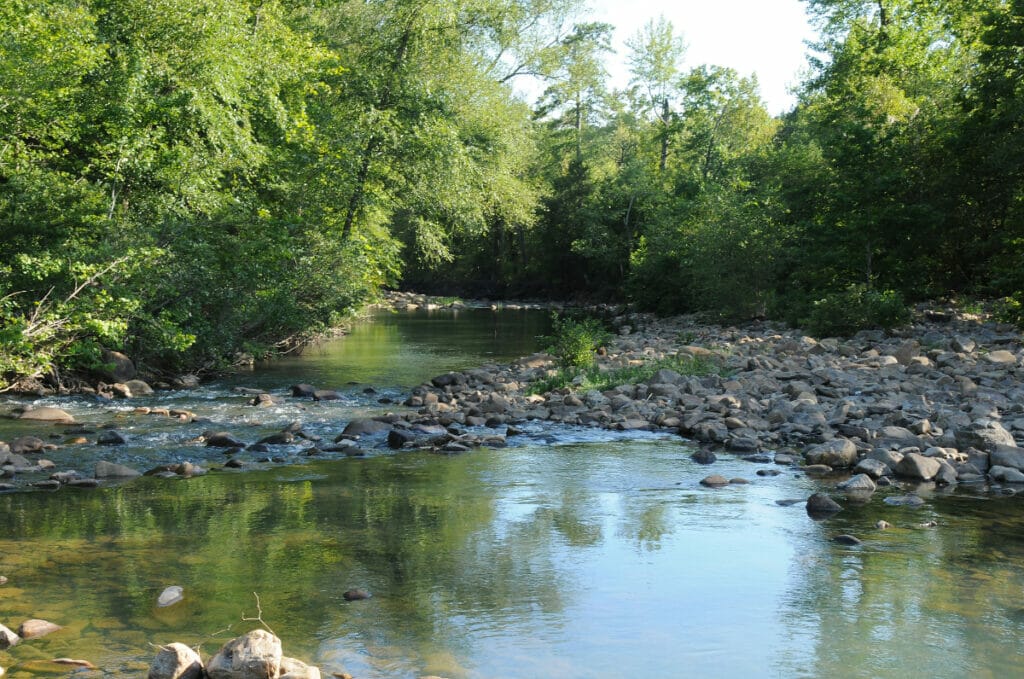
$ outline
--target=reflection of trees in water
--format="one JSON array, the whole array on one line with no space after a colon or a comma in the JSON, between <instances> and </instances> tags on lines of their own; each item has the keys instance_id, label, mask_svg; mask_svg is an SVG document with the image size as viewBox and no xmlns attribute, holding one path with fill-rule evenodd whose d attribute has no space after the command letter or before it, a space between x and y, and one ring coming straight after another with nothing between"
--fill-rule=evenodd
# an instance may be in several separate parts
<instances>
[{"instance_id":1,"label":"reflection of trees in water","mask_svg":"<svg viewBox=\"0 0 1024 679\"><path fill-rule=\"evenodd\" d=\"M962 497L932 499L934 512L889 507L877 501L861 507L849 506L840 516L809 528L798 562L793 564L793 583L779 618L791 636L789 655L776 663L781 674L819 676L903 677L908 673L933 677L1010 676L1024 659L1018 642L1024 630L1024 619L1013 620L1012 608L1024 584L1024 562L1020 539L1021 519L995 522L988 511L1004 514L1009 508ZM864 538L864 545L852 548L836 545L829 538L844 531ZM897 526L884 532L872 528L880 518ZM925 529L920 524L935 519L939 526ZM1006 550L1009 536L1014 550ZM811 657L799 654L804 647Z\"/></svg>"}]
</instances>

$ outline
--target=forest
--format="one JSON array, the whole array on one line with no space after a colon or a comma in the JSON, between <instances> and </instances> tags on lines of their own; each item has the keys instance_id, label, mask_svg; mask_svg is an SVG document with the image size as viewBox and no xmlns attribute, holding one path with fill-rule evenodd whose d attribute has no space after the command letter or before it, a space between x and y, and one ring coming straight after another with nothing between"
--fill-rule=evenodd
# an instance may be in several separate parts
<instances>
[{"instance_id":1,"label":"forest","mask_svg":"<svg viewBox=\"0 0 1024 679\"><path fill-rule=\"evenodd\" d=\"M991 300L1005 321L1022 321L1024 296L1024 0L805 0L819 33L792 111L775 117L765 109L755 77L711 64L687 65L684 27L656 18L629 40L626 54L611 53L612 26L590 21L583 0L6 0L0 4L0 392L35 379L55 384L100 365L103 348L122 350L151 372L223 370L239 358L289 351L339 323L389 285L447 294L626 302L657 313L699 312L728 322L771 317L826 335L900 323L909 305L922 300ZM611 58L627 62L632 78L625 89L611 89L606 67ZM525 81L542 93L532 102L523 95Z\"/></svg>"}]
</instances>

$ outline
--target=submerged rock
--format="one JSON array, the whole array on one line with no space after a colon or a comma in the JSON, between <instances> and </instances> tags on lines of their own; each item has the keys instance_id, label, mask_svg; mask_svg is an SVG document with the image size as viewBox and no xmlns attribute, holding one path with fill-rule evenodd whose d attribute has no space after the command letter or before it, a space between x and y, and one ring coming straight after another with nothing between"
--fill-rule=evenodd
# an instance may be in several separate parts
<instances>
[{"instance_id":1,"label":"submerged rock","mask_svg":"<svg viewBox=\"0 0 1024 679\"><path fill-rule=\"evenodd\" d=\"M835 502L832 498L825 494L821 493L815 493L808 498L806 502L806 512L813 518L824 518L842 510L842 506Z\"/></svg>"},{"instance_id":2,"label":"submerged rock","mask_svg":"<svg viewBox=\"0 0 1024 679\"><path fill-rule=\"evenodd\" d=\"M157 607L167 607L175 604L183 600L183 588L179 586L167 586L159 596L157 602Z\"/></svg>"},{"instance_id":3,"label":"submerged rock","mask_svg":"<svg viewBox=\"0 0 1024 679\"><path fill-rule=\"evenodd\" d=\"M18 631L18 635L25 640L38 638L52 633L62 629L62 626L56 624L42 619L31 619L22 623Z\"/></svg>"}]
</instances>

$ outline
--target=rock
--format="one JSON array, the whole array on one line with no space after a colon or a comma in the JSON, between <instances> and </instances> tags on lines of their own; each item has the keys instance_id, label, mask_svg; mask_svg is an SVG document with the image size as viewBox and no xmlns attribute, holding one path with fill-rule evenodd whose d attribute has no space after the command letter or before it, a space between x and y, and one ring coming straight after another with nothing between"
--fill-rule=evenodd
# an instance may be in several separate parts
<instances>
[{"instance_id":1,"label":"rock","mask_svg":"<svg viewBox=\"0 0 1024 679\"><path fill-rule=\"evenodd\" d=\"M179 586L167 586L159 596L157 602L157 607L167 607L175 604L183 600L183 588Z\"/></svg>"},{"instance_id":2,"label":"rock","mask_svg":"<svg viewBox=\"0 0 1024 679\"><path fill-rule=\"evenodd\" d=\"M24 640L32 639L42 637L62 629L62 626L56 624L45 620L37 619L31 619L22 623L18 631L18 635Z\"/></svg>"},{"instance_id":3,"label":"rock","mask_svg":"<svg viewBox=\"0 0 1024 679\"><path fill-rule=\"evenodd\" d=\"M919 507L925 504L924 500L920 497L915 495L906 495L904 496L892 496L886 497L883 501L885 504L895 506Z\"/></svg>"},{"instance_id":4,"label":"rock","mask_svg":"<svg viewBox=\"0 0 1024 679\"><path fill-rule=\"evenodd\" d=\"M878 520L875 525L876 529L883 530L887 529L892 528L892 524L891 524L884 520Z\"/></svg>"},{"instance_id":5,"label":"rock","mask_svg":"<svg viewBox=\"0 0 1024 679\"><path fill-rule=\"evenodd\" d=\"M45 449L46 445L42 439L32 436L24 436L16 439L10 443L9 452L12 455L22 455L40 453Z\"/></svg>"},{"instance_id":6,"label":"rock","mask_svg":"<svg viewBox=\"0 0 1024 679\"><path fill-rule=\"evenodd\" d=\"M211 658L206 667L206 672L209 679L278 679L282 658L281 642L276 636L264 630L254 630L246 634L228 642Z\"/></svg>"},{"instance_id":7,"label":"rock","mask_svg":"<svg viewBox=\"0 0 1024 679\"><path fill-rule=\"evenodd\" d=\"M343 593L343 598L347 601L356 601L370 599L373 595L366 590L355 588L357 589L351 589Z\"/></svg>"},{"instance_id":8,"label":"rock","mask_svg":"<svg viewBox=\"0 0 1024 679\"><path fill-rule=\"evenodd\" d=\"M321 679L321 673L318 667L307 665L307 664L293 658L283 657L281 662L279 679Z\"/></svg>"},{"instance_id":9,"label":"rock","mask_svg":"<svg viewBox=\"0 0 1024 679\"><path fill-rule=\"evenodd\" d=\"M845 492L859 494L868 494L873 493L876 489L876 485L869 475L865 474L858 474L845 481L838 484L837 488Z\"/></svg>"},{"instance_id":10,"label":"rock","mask_svg":"<svg viewBox=\"0 0 1024 679\"><path fill-rule=\"evenodd\" d=\"M827 495L820 493L815 493L808 498L806 504L806 512L813 518L827 517L842 510L842 507Z\"/></svg>"},{"instance_id":11,"label":"rock","mask_svg":"<svg viewBox=\"0 0 1024 679\"><path fill-rule=\"evenodd\" d=\"M834 468L839 467L851 467L857 463L858 457L856 445L850 440L843 438L838 438L812 447L805 452L805 457L809 465L823 464Z\"/></svg>"},{"instance_id":12,"label":"rock","mask_svg":"<svg viewBox=\"0 0 1024 679\"><path fill-rule=\"evenodd\" d=\"M200 657L194 650L183 644L175 642L161 647L150 667L147 679L201 679L203 675L203 665Z\"/></svg>"},{"instance_id":13,"label":"rock","mask_svg":"<svg viewBox=\"0 0 1024 679\"><path fill-rule=\"evenodd\" d=\"M74 417L62 409L54 407L37 407L26 410L20 415L19 419L33 421L45 422L59 424L75 424Z\"/></svg>"},{"instance_id":14,"label":"rock","mask_svg":"<svg viewBox=\"0 0 1024 679\"><path fill-rule=\"evenodd\" d=\"M996 350L990 352L984 356L984 360L990 364L1000 366L1009 366L1016 365L1017 361L1017 357L1012 352L1005 350Z\"/></svg>"},{"instance_id":15,"label":"rock","mask_svg":"<svg viewBox=\"0 0 1024 679\"><path fill-rule=\"evenodd\" d=\"M145 381L137 379L133 379L125 382L125 386L129 389L132 397L148 396L153 394L154 392L153 388Z\"/></svg>"},{"instance_id":16,"label":"rock","mask_svg":"<svg viewBox=\"0 0 1024 679\"><path fill-rule=\"evenodd\" d=\"M466 375L462 373L451 372L432 378L431 383L436 387L442 389L446 387L460 385L467 383Z\"/></svg>"},{"instance_id":17,"label":"rock","mask_svg":"<svg viewBox=\"0 0 1024 679\"><path fill-rule=\"evenodd\" d=\"M130 467L106 461L98 461L93 474L96 479L111 478L132 478L142 476L142 473Z\"/></svg>"},{"instance_id":18,"label":"rock","mask_svg":"<svg viewBox=\"0 0 1024 679\"><path fill-rule=\"evenodd\" d=\"M105 380L111 382L123 383L136 378L136 369L134 364L130 358L123 353L112 350L104 349L101 354L101 359L104 365L102 369L96 373Z\"/></svg>"},{"instance_id":19,"label":"rock","mask_svg":"<svg viewBox=\"0 0 1024 679\"><path fill-rule=\"evenodd\" d=\"M342 433L343 436L354 436L371 435L386 431L392 428L390 424L370 418L354 419L348 423Z\"/></svg>"},{"instance_id":20,"label":"rock","mask_svg":"<svg viewBox=\"0 0 1024 679\"><path fill-rule=\"evenodd\" d=\"M1024 483L1024 473L1015 468L996 465L993 465L988 472L989 475L994 481L1006 483Z\"/></svg>"},{"instance_id":21,"label":"rock","mask_svg":"<svg viewBox=\"0 0 1024 679\"><path fill-rule=\"evenodd\" d=\"M1024 449L1015 446L997 445L989 454L990 465L996 465L1013 468L1019 470L1024 471Z\"/></svg>"},{"instance_id":22,"label":"rock","mask_svg":"<svg viewBox=\"0 0 1024 679\"><path fill-rule=\"evenodd\" d=\"M275 406L276 404L273 396L267 393L259 393L250 401L250 405L263 408Z\"/></svg>"},{"instance_id":23,"label":"rock","mask_svg":"<svg viewBox=\"0 0 1024 679\"><path fill-rule=\"evenodd\" d=\"M938 459L926 457L917 453L911 453L904 456L902 460L896 465L894 471L897 475L915 480L928 481L933 479L938 474L942 467Z\"/></svg>"},{"instance_id":24,"label":"rock","mask_svg":"<svg viewBox=\"0 0 1024 679\"><path fill-rule=\"evenodd\" d=\"M267 436L257 441L255 445L289 445L295 442L295 436L293 433L286 431L282 431Z\"/></svg>"},{"instance_id":25,"label":"rock","mask_svg":"<svg viewBox=\"0 0 1024 679\"><path fill-rule=\"evenodd\" d=\"M0 623L0 650L5 650L16 645L21 639L16 633Z\"/></svg>"},{"instance_id":26,"label":"rock","mask_svg":"<svg viewBox=\"0 0 1024 679\"><path fill-rule=\"evenodd\" d=\"M701 449L692 454L690 457L696 463L705 465L714 463L717 459L714 453L706 449Z\"/></svg>"},{"instance_id":27,"label":"rock","mask_svg":"<svg viewBox=\"0 0 1024 679\"><path fill-rule=\"evenodd\" d=\"M315 401L328 401L341 400L342 396L339 392L332 390L316 390L312 395L312 399Z\"/></svg>"},{"instance_id":28,"label":"rock","mask_svg":"<svg viewBox=\"0 0 1024 679\"><path fill-rule=\"evenodd\" d=\"M892 471L885 463L879 460L871 458L865 458L857 463L853 471L861 474L865 474L873 479L877 479L881 477L891 475Z\"/></svg>"},{"instance_id":29,"label":"rock","mask_svg":"<svg viewBox=\"0 0 1024 679\"><path fill-rule=\"evenodd\" d=\"M292 397L313 397L317 390L314 386L307 384L297 384L290 387Z\"/></svg>"},{"instance_id":30,"label":"rock","mask_svg":"<svg viewBox=\"0 0 1024 679\"><path fill-rule=\"evenodd\" d=\"M998 421L985 419L976 421L969 427L965 429L957 429L955 433L956 446L961 450L972 447L984 451L990 452L1000 445L1015 447L1016 443L1013 437Z\"/></svg>"},{"instance_id":31,"label":"rock","mask_svg":"<svg viewBox=\"0 0 1024 679\"><path fill-rule=\"evenodd\" d=\"M392 429L387 436L387 443L390 448L395 449L400 449L407 443L414 443L416 439L415 435L411 432L397 429Z\"/></svg>"},{"instance_id":32,"label":"rock","mask_svg":"<svg viewBox=\"0 0 1024 679\"><path fill-rule=\"evenodd\" d=\"M101 432L97 439L97 445L124 445L128 440L119 432L115 430L108 430Z\"/></svg>"},{"instance_id":33,"label":"rock","mask_svg":"<svg viewBox=\"0 0 1024 679\"><path fill-rule=\"evenodd\" d=\"M715 488L729 485L730 481L721 475L710 475L701 480L700 484L707 487Z\"/></svg>"},{"instance_id":34,"label":"rock","mask_svg":"<svg viewBox=\"0 0 1024 679\"><path fill-rule=\"evenodd\" d=\"M205 440L206 446L210 447L233 448L242 448L247 447L245 443L233 435L227 432L204 432L203 437Z\"/></svg>"},{"instance_id":35,"label":"rock","mask_svg":"<svg viewBox=\"0 0 1024 679\"><path fill-rule=\"evenodd\" d=\"M832 538L832 541L843 545L854 546L862 544L861 540L851 535L845 534L841 534Z\"/></svg>"}]
</instances>

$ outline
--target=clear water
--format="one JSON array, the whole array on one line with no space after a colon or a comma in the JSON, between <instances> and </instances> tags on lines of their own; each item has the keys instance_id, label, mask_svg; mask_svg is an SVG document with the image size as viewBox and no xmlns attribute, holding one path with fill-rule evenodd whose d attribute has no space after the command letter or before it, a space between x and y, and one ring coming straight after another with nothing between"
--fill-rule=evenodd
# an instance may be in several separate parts
<instances>
[{"instance_id":1,"label":"clear water","mask_svg":"<svg viewBox=\"0 0 1024 679\"><path fill-rule=\"evenodd\" d=\"M367 459L295 459L244 473L218 472L180 482L146 478L110 488L0 494L0 573L10 580L0 588L0 622L13 628L33 616L65 625L60 632L0 652L0 664L11 677L38 676L55 657L84 658L101 668L86 675L142 677L159 644L180 640L210 654L225 640L260 624L242 619L261 617L282 638L287 654L363 679L408 678L431 674L455 678L589 677L1015 677L1024 661L1024 517L1020 497L981 497L964 491L930 496L922 509L887 506L878 499L816 523L798 505L782 506L776 501L804 497L828 484L786 470L778 477L757 477L762 466L726 457L711 468L695 465L681 439L648 435L634 441L596 431L535 427L518 445L452 457L374 449ZM380 408L361 388L415 383L438 372L428 337L411 355L418 368L374 359L392 377L358 377L350 403L315 412L325 429L339 430L349 413ZM339 346L270 371L282 391L292 380L339 386L346 352ZM248 407L216 405L231 398L227 382L198 395L160 397L219 412L224 423L236 426ZM711 491L698 483L710 471L751 482ZM157 596L169 584L184 587L183 602L157 609ZM64 403L98 419L118 416L91 405ZM347 602L342 593L357 586L373 593L370 600ZM830 541L843 532L865 540L854 548ZM434 339L439 356L456 342L442 332ZM404 337L403 317L388 317L396 335ZM873 529L880 517L895 525L890 531ZM269 379L260 371L242 381Z\"/></svg>"}]
</instances>

